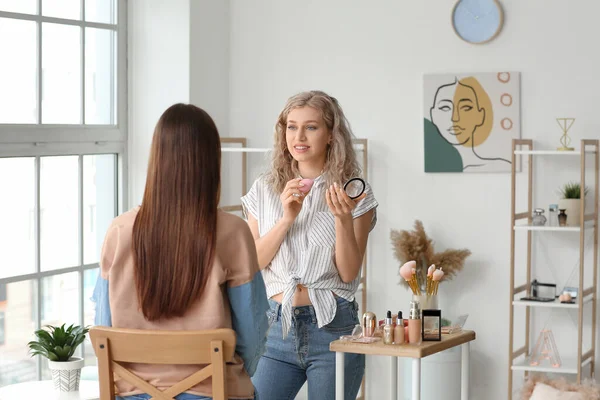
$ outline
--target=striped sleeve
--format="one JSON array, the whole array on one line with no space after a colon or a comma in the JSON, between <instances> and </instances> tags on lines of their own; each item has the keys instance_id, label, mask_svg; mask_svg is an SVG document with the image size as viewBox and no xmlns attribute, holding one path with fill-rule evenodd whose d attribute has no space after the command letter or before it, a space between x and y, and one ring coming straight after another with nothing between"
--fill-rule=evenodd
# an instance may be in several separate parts
<instances>
[{"instance_id":1,"label":"striped sleeve","mask_svg":"<svg viewBox=\"0 0 600 400\"><path fill-rule=\"evenodd\" d=\"M260 177L254 183L246 195L241 198L242 205L244 216L247 220L249 212L257 221L258 219L258 194L260 182Z\"/></svg>"},{"instance_id":2,"label":"striped sleeve","mask_svg":"<svg viewBox=\"0 0 600 400\"><path fill-rule=\"evenodd\" d=\"M372 189L370 185L366 183L365 193L366 197L359 202L356 207L352 212L353 218L357 218L363 215L371 210L374 210L373 215L371 222L370 231L375 227L377 220L377 211L378 203L375 197Z\"/></svg>"}]
</instances>

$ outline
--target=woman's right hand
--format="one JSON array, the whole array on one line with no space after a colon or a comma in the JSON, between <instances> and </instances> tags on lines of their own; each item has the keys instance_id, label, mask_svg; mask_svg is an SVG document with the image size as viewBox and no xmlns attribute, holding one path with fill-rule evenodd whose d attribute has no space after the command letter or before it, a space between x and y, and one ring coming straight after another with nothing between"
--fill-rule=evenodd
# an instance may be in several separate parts
<instances>
[{"instance_id":1,"label":"woman's right hand","mask_svg":"<svg viewBox=\"0 0 600 400\"><path fill-rule=\"evenodd\" d=\"M280 197L283 208L283 219L290 223L292 223L300 212L304 198L304 194L298 189L304 185L300 182L302 178L296 178L287 182L287 183Z\"/></svg>"}]
</instances>

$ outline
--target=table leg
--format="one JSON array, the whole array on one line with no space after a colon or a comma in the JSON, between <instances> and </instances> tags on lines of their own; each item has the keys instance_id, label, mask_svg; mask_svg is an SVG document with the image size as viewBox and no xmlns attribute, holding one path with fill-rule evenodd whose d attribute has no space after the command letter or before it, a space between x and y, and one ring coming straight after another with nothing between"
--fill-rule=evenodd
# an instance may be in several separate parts
<instances>
[{"instance_id":1,"label":"table leg","mask_svg":"<svg viewBox=\"0 0 600 400\"><path fill-rule=\"evenodd\" d=\"M344 352L336 352L336 391L335 400L344 400L345 391L344 390L344 384L345 380L344 375Z\"/></svg>"},{"instance_id":2,"label":"table leg","mask_svg":"<svg viewBox=\"0 0 600 400\"><path fill-rule=\"evenodd\" d=\"M397 357L392 356L390 359L391 363L390 368L390 378L391 382L390 391L390 396L391 400L397 400L398 392L398 364Z\"/></svg>"},{"instance_id":3,"label":"table leg","mask_svg":"<svg viewBox=\"0 0 600 400\"><path fill-rule=\"evenodd\" d=\"M421 388L421 358L413 358L412 361L412 393L411 400L420 400Z\"/></svg>"},{"instance_id":4,"label":"table leg","mask_svg":"<svg viewBox=\"0 0 600 400\"><path fill-rule=\"evenodd\" d=\"M462 350L461 359L461 400L469 400L469 385L470 363L470 342L466 342L461 346Z\"/></svg>"}]
</instances>

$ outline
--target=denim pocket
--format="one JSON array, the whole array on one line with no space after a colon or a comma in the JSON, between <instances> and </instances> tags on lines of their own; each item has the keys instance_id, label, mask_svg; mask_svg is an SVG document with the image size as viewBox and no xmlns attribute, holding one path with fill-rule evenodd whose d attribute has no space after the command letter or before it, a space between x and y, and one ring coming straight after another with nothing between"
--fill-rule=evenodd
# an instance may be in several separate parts
<instances>
[{"instance_id":1,"label":"denim pocket","mask_svg":"<svg viewBox=\"0 0 600 400\"><path fill-rule=\"evenodd\" d=\"M351 302L344 300L338 300L336 314L333 320L328 324L322 327L323 330L333 333L340 334L350 334L358 322L358 318L357 314L358 310L358 306L355 301Z\"/></svg>"}]
</instances>

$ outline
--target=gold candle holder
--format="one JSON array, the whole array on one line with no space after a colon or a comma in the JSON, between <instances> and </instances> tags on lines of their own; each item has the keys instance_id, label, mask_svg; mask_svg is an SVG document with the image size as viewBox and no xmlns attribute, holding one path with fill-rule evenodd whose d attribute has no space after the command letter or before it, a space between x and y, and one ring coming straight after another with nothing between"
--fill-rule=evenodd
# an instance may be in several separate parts
<instances>
[{"instance_id":1,"label":"gold candle holder","mask_svg":"<svg viewBox=\"0 0 600 400\"><path fill-rule=\"evenodd\" d=\"M556 149L562 151L574 151L574 147L569 147L571 140L567 133L572 126L576 118L556 118L557 122L561 128L563 134L560 139L560 142L563 146Z\"/></svg>"}]
</instances>

